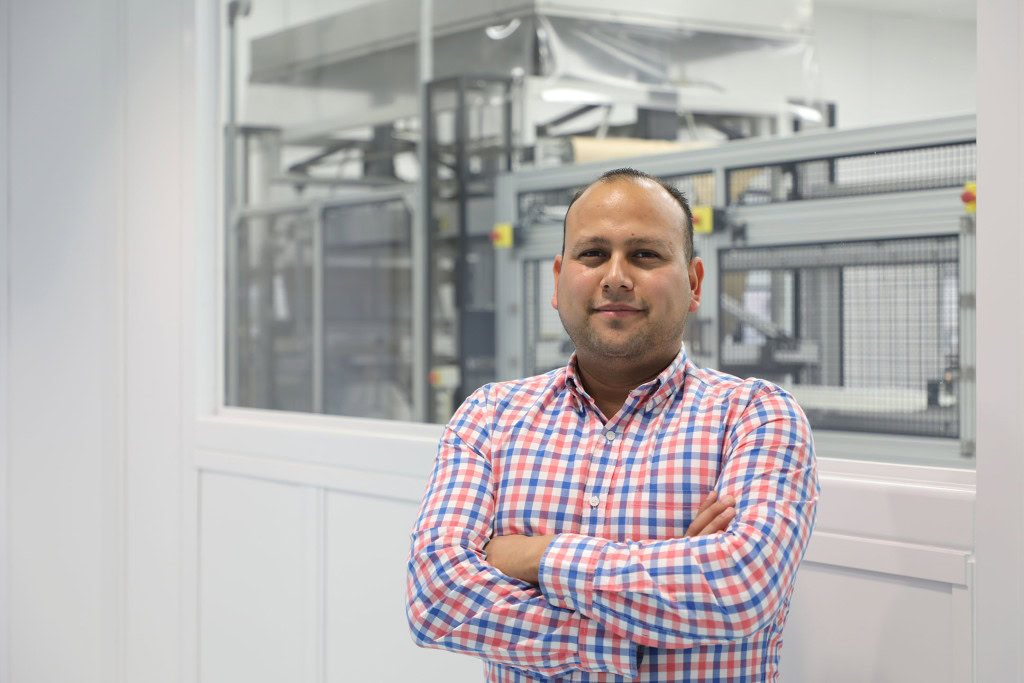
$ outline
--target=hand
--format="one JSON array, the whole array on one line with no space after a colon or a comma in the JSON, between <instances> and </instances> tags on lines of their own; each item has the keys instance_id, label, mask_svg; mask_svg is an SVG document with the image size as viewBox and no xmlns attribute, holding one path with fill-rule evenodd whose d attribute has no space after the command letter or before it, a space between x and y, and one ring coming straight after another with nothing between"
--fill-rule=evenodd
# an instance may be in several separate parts
<instances>
[{"instance_id":1,"label":"hand","mask_svg":"<svg viewBox=\"0 0 1024 683\"><path fill-rule=\"evenodd\" d=\"M689 526L686 533L686 537L702 536L725 531L735 514L735 498L730 495L723 496L719 501L717 491L712 490L701 504L694 520Z\"/></svg>"},{"instance_id":2,"label":"hand","mask_svg":"<svg viewBox=\"0 0 1024 683\"><path fill-rule=\"evenodd\" d=\"M517 535L495 536L486 546L487 562L505 575L531 583L537 584L541 557L556 535L531 536Z\"/></svg>"}]
</instances>

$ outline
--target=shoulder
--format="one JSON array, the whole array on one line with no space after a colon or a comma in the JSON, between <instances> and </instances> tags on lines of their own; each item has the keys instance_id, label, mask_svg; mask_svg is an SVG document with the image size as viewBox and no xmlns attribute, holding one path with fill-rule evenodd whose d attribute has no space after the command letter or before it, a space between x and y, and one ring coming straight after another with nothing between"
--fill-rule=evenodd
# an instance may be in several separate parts
<instances>
[{"instance_id":1,"label":"shoulder","mask_svg":"<svg viewBox=\"0 0 1024 683\"><path fill-rule=\"evenodd\" d=\"M709 368L698 368L692 365L687 372L687 384L692 384L694 390L700 392L707 401L748 404L755 401L776 399L797 404L791 394L784 389L769 381L755 377L741 378Z\"/></svg>"},{"instance_id":2,"label":"shoulder","mask_svg":"<svg viewBox=\"0 0 1024 683\"><path fill-rule=\"evenodd\" d=\"M566 369L561 367L544 374L508 381L490 383L482 386L475 391L463 402L452 421L454 423L471 415L476 419L485 419L492 423L499 420L504 421L530 411L541 405L545 405L559 397L566 391Z\"/></svg>"},{"instance_id":3,"label":"shoulder","mask_svg":"<svg viewBox=\"0 0 1024 683\"><path fill-rule=\"evenodd\" d=\"M797 430L809 438L810 428L806 416L791 393L770 381L754 377L742 379L717 370L690 367L687 376L687 390L705 410L710 409L722 417L724 427L729 430L780 421L789 423Z\"/></svg>"}]
</instances>

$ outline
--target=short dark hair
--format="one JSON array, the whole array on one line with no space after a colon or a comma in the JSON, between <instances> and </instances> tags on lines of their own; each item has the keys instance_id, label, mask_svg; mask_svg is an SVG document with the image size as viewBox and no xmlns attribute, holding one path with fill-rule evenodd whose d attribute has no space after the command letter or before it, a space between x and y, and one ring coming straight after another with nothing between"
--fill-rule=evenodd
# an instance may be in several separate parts
<instances>
[{"instance_id":1,"label":"short dark hair","mask_svg":"<svg viewBox=\"0 0 1024 683\"><path fill-rule=\"evenodd\" d=\"M579 189L572 198L567 208L565 217L563 217L563 236L561 252L564 256L565 248L566 222L569 211L574 203L591 187L602 182L611 182L622 179L627 179L635 181L650 181L660 186L677 202L682 209L685 217L684 234L684 245L687 261L693 260L693 228L692 213L686 197L680 190L661 179L636 169L628 167L623 167L606 172L589 184Z\"/></svg>"}]
</instances>

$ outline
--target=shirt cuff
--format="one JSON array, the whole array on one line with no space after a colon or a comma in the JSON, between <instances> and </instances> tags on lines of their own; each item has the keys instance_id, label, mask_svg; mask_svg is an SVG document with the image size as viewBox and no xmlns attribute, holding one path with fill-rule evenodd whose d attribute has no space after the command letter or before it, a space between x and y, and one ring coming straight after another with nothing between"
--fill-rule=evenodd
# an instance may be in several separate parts
<instances>
[{"instance_id":1,"label":"shirt cuff","mask_svg":"<svg viewBox=\"0 0 1024 683\"><path fill-rule=\"evenodd\" d=\"M615 634L599 622L587 617L593 603L593 585L600 557L608 542L602 539L575 534L558 534L549 545L541 559L538 575L539 588L551 606L573 610L579 618L577 651L581 670L595 672L608 672L632 679L638 675L639 662L637 646L626 638Z\"/></svg>"},{"instance_id":2,"label":"shirt cuff","mask_svg":"<svg viewBox=\"0 0 1024 683\"><path fill-rule=\"evenodd\" d=\"M547 601L554 606L572 610L588 616L593 602L593 588L599 557L607 541L577 534L566 533L557 535L547 548L541 559L538 575L539 586Z\"/></svg>"},{"instance_id":3,"label":"shirt cuff","mask_svg":"<svg viewBox=\"0 0 1024 683\"><path fill-rule=\"evenodd\" d=\"M581 616L578 632L578 656L580 668L589 672L611 673L631 680L639 676L639 646L625 638L615 634L598 622Z\"/></svg>"}]
</instances>

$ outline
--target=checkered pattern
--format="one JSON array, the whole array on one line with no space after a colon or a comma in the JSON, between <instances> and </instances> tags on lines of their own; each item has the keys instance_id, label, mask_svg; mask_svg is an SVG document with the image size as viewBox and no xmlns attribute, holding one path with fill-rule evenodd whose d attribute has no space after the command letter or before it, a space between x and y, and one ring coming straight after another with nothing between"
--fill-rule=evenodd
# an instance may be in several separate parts
<instances>
[{"instance_id":1,"label":"checkered pattern","mask_svg":"<svg viewBox=\"0 0 1024 683\"><path fill-rule=\"evenodd\" d=\"M581 385L574 358L567 367L541 376L482 387L463 404L447 426L412 537L407 614L416 643L483 657L488 681L776 681L784 623L797 570L813 526L818 490L811 434L805 417L790 395L770 383L695 368L683 351L656 379L633 390L618 413L606 422ZM558 534L541 561L539 587L507 577L486 563L485 546L493 534ZM713 488L736 497L737 515L726 532L697 538L684 537L701 501Z\"/></svg>"}]
</instances>

